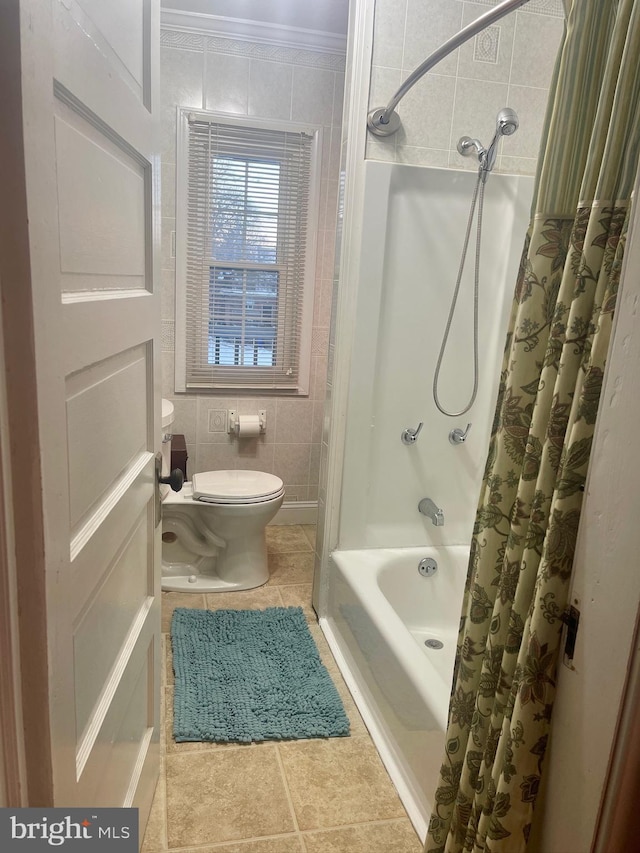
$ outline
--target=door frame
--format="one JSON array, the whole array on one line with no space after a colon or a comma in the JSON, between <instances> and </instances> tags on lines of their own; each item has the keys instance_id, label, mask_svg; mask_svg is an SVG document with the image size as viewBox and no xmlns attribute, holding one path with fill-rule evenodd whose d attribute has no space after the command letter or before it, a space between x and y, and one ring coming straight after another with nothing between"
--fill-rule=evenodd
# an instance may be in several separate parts
<instances>
[{"instance_id":1,"label":"door frame","mask_svg":"<svg viewBox=\"0 0 640 853\"><path fill-rule=\"evenodd\" d=\"M27 205L26 200L21 78L20 0L7 0L0 5L0 114L6 118L0 140L0 185L4 188L0 205L0 295L2 303L2 465L1 476L3 543L0 556L0 590L3 602L3 629L0 641L3 668L0 674L0 693L6 796L19 799L21 804L50 806L53 798L48 709L48 665L45 608L45 569L34 345L29 247L26 238Z\"/></svg>"},{"instance_id":2,"label":"door frame","mask_svg":"<svg viewBox=\"0 0 640 853\"><path fill-rule=\"evenodd\" d=\"M5 381L4 337L2 326L2 305L0 301L0 807L19 807L25 805L26 784L24 746L22 726L22 697L17 616L18 612L17 577L14 544L14 531L12 505L12 480L10 466L9 435L9 423Z\"/></svg>"}]
</instances>

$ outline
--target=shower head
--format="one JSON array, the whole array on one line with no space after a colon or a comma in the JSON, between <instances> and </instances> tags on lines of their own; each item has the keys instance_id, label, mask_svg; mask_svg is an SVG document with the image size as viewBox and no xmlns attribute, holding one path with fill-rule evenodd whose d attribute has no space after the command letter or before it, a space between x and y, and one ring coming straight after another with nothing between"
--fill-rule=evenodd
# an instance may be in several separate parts
<instances>
[{"instance_id":1,"label":"shower head","mask_svg":"<svg viewBox=\"0 0 640 853\"><path fill-rule=\"evenodd\" d=\"M509 108L504 108L497 114L496 125L496 136L509 136L516 132L519 126L519 122L518 117L515 111Z\"/></svg>"},{"instance_id":2,"label":"shower head","mask_svg":"<svg viewBox=\"0 0 640 853\"><path fill-rule=\"evenodd\" d=\"M503 136L509 136L515 133L519 125L519 121L517 115L514 110L506 107L499 111L496 120L496 129L493 139L487 149L480 158L482 174L485 181L494 166L496 158L499 139Z\"/></svg>"}]
</instances>

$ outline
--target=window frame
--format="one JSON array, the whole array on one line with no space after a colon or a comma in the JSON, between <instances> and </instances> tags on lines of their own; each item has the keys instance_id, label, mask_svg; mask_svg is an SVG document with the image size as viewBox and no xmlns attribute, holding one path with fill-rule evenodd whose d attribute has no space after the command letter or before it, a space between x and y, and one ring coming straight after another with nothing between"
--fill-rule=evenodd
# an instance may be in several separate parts
<instances>
[{"instance_id":1,"label":"window frame","mask_svg":"<svg viewBox=\"0 0 640 853\"><path fill-rule=\"evenodd\" d=\"M321 125L231 115L215 111L188 108L177 106L176 111L176 161L175 282L175 392L180 393L210 393L253 392L260 395L307 396L310 392L310 372L312 348L312 335L319 212L322 139L323 129ZM309 199L305 241L305 260L302 290L302 305L300 315L298 381L295 387L270 386L251 381L252 366L238 367L236 375L239 381L232 384L187 384L187 268L189 117L229 125L295 133L305 133L313 137L311 145L311 165L309 179ZM281 265L252 264L246 261L238 264L217 262L217 266L226 266L245 269L260 268L280 269ZM208 297L203 288L202 299L208 302Z\"/></svg>"}]
</instances>

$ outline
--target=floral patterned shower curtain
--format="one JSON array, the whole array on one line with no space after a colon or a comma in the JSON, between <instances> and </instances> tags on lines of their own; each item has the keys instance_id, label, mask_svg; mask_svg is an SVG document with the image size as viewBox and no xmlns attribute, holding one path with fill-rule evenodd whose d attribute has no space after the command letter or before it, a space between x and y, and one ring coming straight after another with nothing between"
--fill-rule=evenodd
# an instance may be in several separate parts
<instances>
[{"instance_id":1,"label":"floral patterned shower curtain","mask_svg":"<svg viewBox=\"0 0 640 853\"><path fill-rule=\"evenodd\" d=\"M443 763L425 847L426 853L518 853L526 848L549 732L564 611L566 607L583 495L612 324L640 140L640 0L573 0L552 86L537 177L533 216L523 253L506 343L497 408L475 525L459 637Z\"/></svg>"}]
</instances>

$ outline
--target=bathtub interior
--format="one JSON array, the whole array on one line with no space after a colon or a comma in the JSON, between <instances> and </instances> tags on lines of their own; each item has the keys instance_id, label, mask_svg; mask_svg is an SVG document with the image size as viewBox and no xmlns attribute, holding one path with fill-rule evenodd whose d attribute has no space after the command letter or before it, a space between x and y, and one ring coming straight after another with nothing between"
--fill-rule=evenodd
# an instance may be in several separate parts
<instances>
[{"instance_id":1,"label":"bathtub interior","mask_svg":"<svg viewBox=\"0 0 640 853\"><path fill-rule=\"evenodd\" d=\"M459 605L462 591L460 572L460 567L465 566L469 548L463 546L453 546L432 551L420 548L394 549L389 560L385 560L377 575L378 585L383 595L409 630L421 630L426 624L435 631L447 630L456 625L459 617ZM429 578L420 574L418 564L423 557L433 559L437 567L435 574Z\"/></svg>"}]
</instances>

